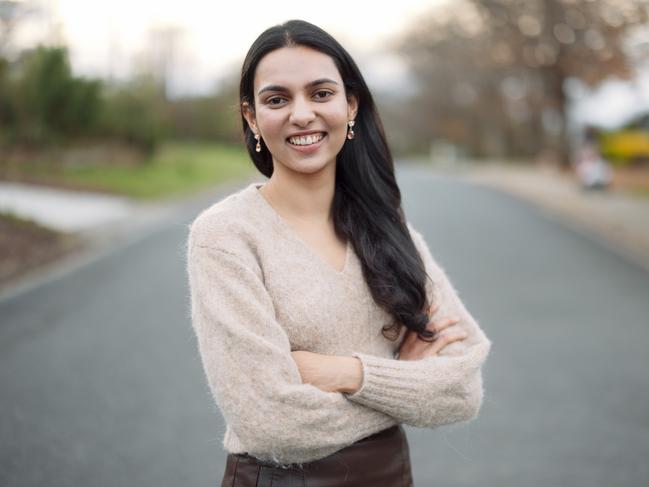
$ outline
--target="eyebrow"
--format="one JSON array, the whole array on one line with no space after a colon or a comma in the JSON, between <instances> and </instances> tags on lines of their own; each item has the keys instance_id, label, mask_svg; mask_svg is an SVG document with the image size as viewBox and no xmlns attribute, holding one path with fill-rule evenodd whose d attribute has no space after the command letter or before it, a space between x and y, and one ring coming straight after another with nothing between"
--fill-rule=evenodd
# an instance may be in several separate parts
<instances>
[{"instance_id":1,"label":"eyebrow","mask_svg":"<svg viewBox=\"0 0 649 487\"><path fill-rule=\"evenodd\" d=\"M317 85L328 83L332 83L338 85L337 81L327 78L321 78L310 82L305 85L305 88L311 88ZM270 91L282 91L284 92L289 90L287 88L279 85L268 85L260 90L257 95L260 95L265 92Z\"/></svg>"}]
</instances>

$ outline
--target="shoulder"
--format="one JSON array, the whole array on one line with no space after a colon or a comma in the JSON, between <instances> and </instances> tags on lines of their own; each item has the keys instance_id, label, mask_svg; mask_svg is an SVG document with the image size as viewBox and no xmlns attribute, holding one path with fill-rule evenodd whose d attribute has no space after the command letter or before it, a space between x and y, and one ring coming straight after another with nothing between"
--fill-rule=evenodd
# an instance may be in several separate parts
<instances>
[{"instance_id":1,"label":"shoulder","mask_svg":"<svg viewBox=\"0 0 649 487\"><path fill-rule=\"evenodd\" d=\"M413 240L422 238L420 233L419 232L409 220L406 223L407 228Z\"/></svg>"},{"instance_id":2,"label":"shoulder","mask_svg":"<svg viewBox=\"0 0 649 487\"><path fill-rule=\"evenodd\" d=\"M244 188L225 197L201 211L188 226L187 247L207 247L237 255L248 253L256 244L263 229L256 219L258 214L254 206L254 201L251 197L250 191L255 189L253 183Z\"/></svg>"},{"instance_id":3,"label":"shoulder","mask_svg":"<svg viewBox=\"0 0 649 487\"><path fill-rule=\"evenodd\" d=\"M440 274L444 272L442 267L430 249L423 235L409 220L407 223L407 227L414 244L422 260L429 275L439 277Z\"/></svg>"},{"instance_id":4,"label":"shoulder","mask_svg":"<svg viewBox=\"0 0 649 487\"><path fill-rule=\"evenodd\" d=\"M415 227L410 221L406 221L406 225L412 240L414 244L419 253L424 257L425 252L431 253L430 252L423 236Z\"/></svg>"}]
</instances>

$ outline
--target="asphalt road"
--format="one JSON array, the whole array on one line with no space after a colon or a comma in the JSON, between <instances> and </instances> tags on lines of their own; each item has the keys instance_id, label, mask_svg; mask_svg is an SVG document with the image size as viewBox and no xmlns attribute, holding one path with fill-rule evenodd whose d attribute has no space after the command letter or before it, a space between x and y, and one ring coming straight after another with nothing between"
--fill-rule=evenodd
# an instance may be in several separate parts
<instances>
[{"instance_id":1,"label":"asphalt road","mask_svg":"<svg viewBox=\"0 0 649 487\"><path fill-rule=\"evenodd\" d=\"M472 423L430 430L407 428L416 486L649 486L649 274L583 235L510 196L414 168L403 168L398 172L407 216L426 238L437 259L446 270L464 302L494 342L484 373L486 396L480 417ZM174 217L156 231L54 281L0 303L0 486L212 486L220 484L225 456L221 446L223 426L204 379L190 321L184 262L186 229L197 208Z\"/></svg>"}]
</instances>

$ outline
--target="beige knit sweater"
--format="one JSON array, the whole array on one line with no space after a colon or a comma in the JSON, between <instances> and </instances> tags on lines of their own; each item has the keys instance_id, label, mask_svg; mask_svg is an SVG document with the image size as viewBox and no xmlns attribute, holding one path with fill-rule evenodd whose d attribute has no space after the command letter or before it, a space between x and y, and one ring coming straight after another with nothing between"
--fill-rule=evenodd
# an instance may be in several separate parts
<instances>
[{"instance_id":1,"label":"beige knit sweater","mask_svg":"<svg viewBox=\"0 0 649 487\"><path fill-rule=\"evenodd\" d=\"M352 245L348 243L345 267L340 273L313 251L257 190L263 183L253 183L204 210L190 225L187 243L187 266L190 289L192 322L209 388L227 423L222 446L230 453L246 452L262 460L282 465L312 461L329 455L365 437L399 423L428 428L476 418L483 398L481 367L492 344L466 309L439 264L434 260L422 236L408 223L409 231L435 285L426 284L429 296L434 293L434 302L440 302L438 317L458 316L462 320L448 331L460 327L468 332L468 338L445 347L439 355L416 361L395 360L400 340L390 341L381 334L382 327L394 319L373 301ZM312 385L303 383L291 354L295 349L324 354L356 356L362 361L364 375L362 388L354 394L325 392Z\"/></svg>"}]
</instances>

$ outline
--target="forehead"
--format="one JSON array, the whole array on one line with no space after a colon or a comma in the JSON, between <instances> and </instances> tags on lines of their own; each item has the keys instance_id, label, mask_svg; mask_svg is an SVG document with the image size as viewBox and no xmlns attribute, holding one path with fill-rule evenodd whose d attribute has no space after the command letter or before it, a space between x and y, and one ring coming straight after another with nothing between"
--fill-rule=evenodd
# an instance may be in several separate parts
<instances>
[{"instance_id":1,"label":"forehead","mask_svg":"<svg viewBox=\"0 0 649 487\"><path fill-rule=\"evenodd\" d=\"M285 47L273 51L264 56L257 66L254 84L255 92L269 84L280 85L292 89L300 89L308 82L322 78L330 78L342 84L342 80L333 59L325 53L303 46Z\"/></svg>"}]
</instances>

